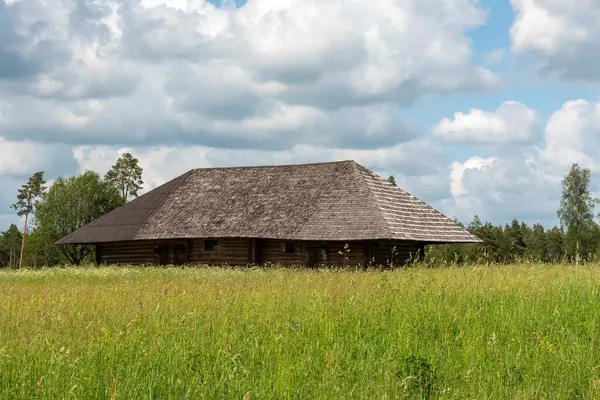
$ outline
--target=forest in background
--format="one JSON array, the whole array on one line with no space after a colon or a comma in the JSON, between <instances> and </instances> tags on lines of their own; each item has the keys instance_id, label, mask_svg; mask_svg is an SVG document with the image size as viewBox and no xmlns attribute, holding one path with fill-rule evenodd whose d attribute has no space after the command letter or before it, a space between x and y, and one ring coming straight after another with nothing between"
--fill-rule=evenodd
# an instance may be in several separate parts
<instances>
[{"instance_id":1,"label":"forest in background","mask_svg":"<svg viewBox=\"0 0 600 400\"><path fill-rule=\"evenodd\" d=\"M143 185L142 170L137 159L129 153L124 153L103 178L95 171L86 171L76 176L56 179L50 187L46 187L43 172L36 172L18 191L13 209L24 221L23 230L13 224L5 231L0 233L0 268L47 267L69 264L78 265L95 262L95 255L93 246L56 246L55 242L137 196ZM589 170L574 164L562 183L562 196L557 213L561 225L546 230L541 224L528 225L516 219L503 226L481 221L477 216L467 225L456 222L481 239L482 244L459 244L427 246L424 263L430 266L476 264L505 264L528 261L546 263L571 262L577 263L600 261L600 226L596 219L595 206L599 201L592 197L589 188L591 176ZM395 177L391 176L387 179L392 185L396 186Z\"/></svg>"}]
</instances>

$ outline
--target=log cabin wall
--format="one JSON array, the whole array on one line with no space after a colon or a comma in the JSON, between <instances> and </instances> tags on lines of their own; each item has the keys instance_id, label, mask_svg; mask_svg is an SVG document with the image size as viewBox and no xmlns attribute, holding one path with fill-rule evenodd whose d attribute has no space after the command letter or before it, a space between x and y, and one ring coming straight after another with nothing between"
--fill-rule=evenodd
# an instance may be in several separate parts
<instances>
[{"instance_id":1,"label":"log cabin wall","mask_svg":"<svg viewBox=\"0 0 600 400\"><path fill-rule=\"evenodd\" d=\"M251 239L245 238L220 238L218 239L193 239L189 262L194 264L220 265L225 264L235 266L246 265L251 263L252 252L251 245ZM214 241L208 249L205 245L206 241ZM212 244L216 244L213 249Z\"/></svg>"},{"instance_id":2,"label":"log cabin wall","mask_svg":"<svg viewBox=\"0 0 600 400\"><path fill-rule=\"evenodd\" d=\"M365 266L367 261L365 253L366 247L366 243L362 242L326 242L322 243L308 243L306 247L309 249L314 249L311 251L318 251L318 265L335 266ZM344 248L346 244L348 244L348 249ZM326 252L325 256L323 253L323 248Z\"/></svg>"},{"instance_id":3,"label":"log cabin wall","mask_svg":"<svg viewBox=\"0 0 600 400\"><path fill-rule=\"evenodd\" d=\"M156 263L155 256L155 246L154 241L130 241L126 242L104 243L96 246L97 255L96 259L99 264L121 264L144 265L153 265Z\"/></svg>"},{"instance_id":4,"label":"log cabin wall","mask_svg":"<svg viewBox=\"0 0 600 400\"><path fill-rule=\"evenodd\" d=\"M395 265L405 265L411 258L414 259L419 256L419 250L421 247L418 243L403 241L391 241L382 240L370 242L370 257L368 257L371 265L378 266L388 266L393 263Z\"/></svg>"},{"instance_id":5,"label":"log cabin wall","mask_svg":"<svg viewBox=\"0 0 600 400\"><path fill-rule=\"evenodd\" d=\"M305 265L305 244L301 242L278 240L255 240L255 254L257 254L256 261L257 264L264 264L268 263L277 265L290 266L300 266ZM286 243L288 243L288 251L291 250L289 243L293 243L295 248L293 252L286 252Z\"/></svg>"},{"instance_id":6,"label":"log cabin wall","mask_svg":"<svg viewBox=\"0 0 600 400\"><path fill-rule=\"evenodd\" d=\"M259 264L263 264L268 263L276 265L291 266L307 266L312 267L317 265L340 266L344 265L351 266L359 265L364 266L366 262L365 252L366 244L363 242L348 242L350 251L346 253L344 249L345 242L321 242L299 241L271 240L258 240L256 245L257 247L256 252L259 256L256 261ZM295 248L295 252L289 252L289 243L294 243ZM326 250L326 255L323 255L322 249ZM286 243L288 243L288 248L286 252Z\"/></svg>"},{"instance_id":7,"label":"log cabin wall","mask_svg":"<svg viewBox=\"0 0 600 400\"><path fill-rule=\"evenodd\" d=\"M418 257L420 247L417 243L400 241L349 242L350 252L345 253L344 248L345 242L294 242L295 248L292 253L286 247L286 240L262 240L242 238L221 238L219 239L203 239L148 241L135 241L97 244L97 263L106 264L155 265L160 263L160 248L170 247L172 253L174 247L185 251L185 260L181 259L182 263L216 265L234 265L263 264L267 263L286 266L314 266L318 264L333 266L357 266L382 265L387 266L391 264L402 265L412 257ZM205 240L217 240L213 244L210 249L205 247ZM326 250L326 257L323 258L322 248ZM396 246L396 254L391 250Z\"/></svg>"}]
</instances>

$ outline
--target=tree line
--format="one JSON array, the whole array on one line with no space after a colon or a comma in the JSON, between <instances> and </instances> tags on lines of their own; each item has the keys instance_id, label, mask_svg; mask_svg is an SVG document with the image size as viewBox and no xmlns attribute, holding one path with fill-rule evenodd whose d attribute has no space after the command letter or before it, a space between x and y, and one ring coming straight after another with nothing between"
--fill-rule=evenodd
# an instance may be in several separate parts
<instances>
[{"instance_id":1,"label":"tree line","mask_svg":"<svg viewBox=\"0 0 600 400\"><path fill-rule=\"evenodd\" d=\"M433 265L443 263L461 264L476 263L510 263L526 261L547 263L568 262L576 263L600 261L600 226L596 220L595 205L600 201L592 197L590 190L591 173L589 169L582 168L574 163L562 182L562 195L557 215L561 225L546 230L541 224L528 225L515 219L510 223L503 226L495 226L489 223L483 223L477 215L470 224L465 228L484 242L480 244L472 244L433 246L427 249L425 262Z\"/></svg>"},{"instance_id":2,"label":"tree line","mask_svg":"<svg viewBox=\"0 0 600 400\"><path fill-rule=\"evenodd\" d=\"M143 171L138 160L129 153L124 153L102 178L96 171L86 171L76 176L65 178L60 176L48 188L43 172L37 172L18 190L16 203L11 206L24 221L22 232L14 224L0 234L0 267L18 268L27 267L53 266L67 263L77 265L95 260L94 247L77 245L59 246L54 243L127 202L129 198L136 197L143 184L142 175ZM511 263L525 261L549 263L562 262L581 262L600 261L600 226L596 220L595 207L598 200L593 198L590 192L590 171L574 164L562 182L562 195L557 214L561 225L546 230L541 224L528 225L515 219L504 226L483 222L476 216L467 226L455 221L483 241L479 244L456 244L433 246L427 248L424 262L433 266L448 264L457 265L479 263ZM395 178L391 175L387 180L396 187Z\"/></svg>"},{"instance_id":3,"label":"tree line","mask_svg":"<svg viewBox=\"0 0 600 400\"><path fill-rule=\"evenodd\" d=\"M22 232L13 224L4 232L0 233L0 267L19 268L24 267L53 266L67 263L77 265L95 259L94 248L90 246L59 246L55 244L59 239L72 233L105 214L123 205L131 196L136 197L143 184L142 177L143 170L139 165L139 161L129 153L124 153L103 177L95 171L86 171L74 177L59 177L47 188L43 170L33 174L17 192L17 201L12 206L18 216L23 217L24 223Z\"/></svg>"}]
</instances>

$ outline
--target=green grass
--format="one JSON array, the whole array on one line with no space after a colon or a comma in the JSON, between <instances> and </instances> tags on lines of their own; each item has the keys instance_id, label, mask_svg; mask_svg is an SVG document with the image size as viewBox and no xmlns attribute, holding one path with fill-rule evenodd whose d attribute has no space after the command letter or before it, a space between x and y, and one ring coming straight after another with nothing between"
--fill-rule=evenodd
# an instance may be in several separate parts
<instances>
[{"instance_id":1,"label":"green grass","mask_svg":"<svg viewBox=\"0 0 600 400\"><path fill-rule=\"evenodd\" d=\"M503 267L416 269L382 272L223 269L215 268L170 269L112 268L0 272L0 399L63 398L163 399L168 398L249 399L400 398L489 399L600 398L600 267L518 265Z\"/></svg>"}]
</instances>

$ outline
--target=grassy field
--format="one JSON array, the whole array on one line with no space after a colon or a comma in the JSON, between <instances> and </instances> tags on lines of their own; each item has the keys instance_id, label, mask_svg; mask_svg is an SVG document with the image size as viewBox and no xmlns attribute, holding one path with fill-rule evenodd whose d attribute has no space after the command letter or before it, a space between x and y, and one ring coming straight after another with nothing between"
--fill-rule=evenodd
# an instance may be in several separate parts
<instances>
[{"instance_id":1,"label":"grassy field","mask_svg":"<svg viewBox=\"0 0 600 400\"><path fill-rule=\"evenodd\" d=\"M415 269L381 272L213 269L208 268L164 269L109 268L0 272L0 399L63 398L149 399L182 398L237 399L410 398L485 399L600 398L600 267L517 265L502 267Z\"/></svg>"}]
</instances>

